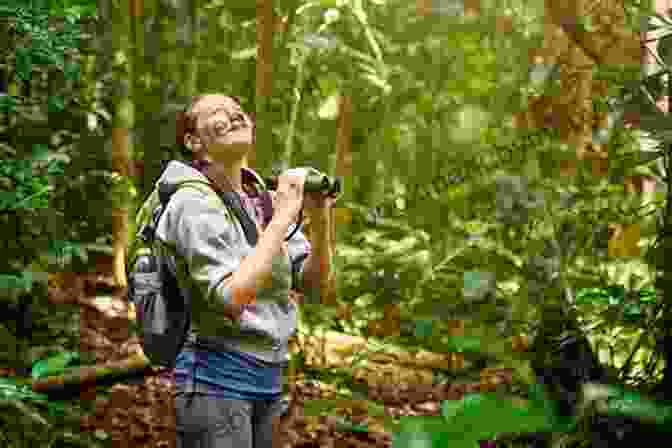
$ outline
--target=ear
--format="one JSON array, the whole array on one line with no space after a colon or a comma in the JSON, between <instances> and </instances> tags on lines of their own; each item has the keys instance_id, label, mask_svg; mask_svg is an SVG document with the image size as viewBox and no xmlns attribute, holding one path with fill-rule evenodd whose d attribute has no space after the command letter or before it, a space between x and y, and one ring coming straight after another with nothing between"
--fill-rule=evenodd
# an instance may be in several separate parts
<instances>
[{"instance_id":1,"label":"ear","mask_svg":"<svg viewBox=\"0 0 672 448\"><path fill-rule=\"evenodd\" d=\"M202 148L202 142L196 137L188 133L185 137L185 146L189 151L196 152L200 151Z\"/></svg>"}]
</instances>

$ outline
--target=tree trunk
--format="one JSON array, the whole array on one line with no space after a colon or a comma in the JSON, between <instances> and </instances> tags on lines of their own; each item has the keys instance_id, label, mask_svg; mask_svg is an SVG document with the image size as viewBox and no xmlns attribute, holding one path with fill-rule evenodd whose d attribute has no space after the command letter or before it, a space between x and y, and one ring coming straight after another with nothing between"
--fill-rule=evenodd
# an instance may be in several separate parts
<instances>
[{"instance_id":1,"label":"tree trunk","mask_svg":"<svg viewBox=\"0 0 672 448\"><path fill-rule=\"evenodd\" d=\"M125 0L118 8L113 8L112 23L114 38L114 52L122 52L128 57L126 67L118 69L116 82L119 88L119 92L116 101L113 119L112 140L112 153L111 157L112 169L119 177L117 182L119 186L113 199L112 224L113 250L113 277L116 285L123 288L127 287L125 266L128 240L129 204L129 194L125 187L128 177L128 168L130 164L130 130L133 126L134 118L134 105L132 95L131 83L133 79L132 51L130 19L129 12L135 12L134 0Z\"/></svg>"},{"instance_id":2,"label":"tree trunk","mask_svg":"<svg viewBox=\"0 0 672 448\"><path fill-rule=\"evenodd\" d=\"M129 210L127 205L123 204L113 208L112 215L113 257L113 276L115 284L119 287L124 288L127 286L125 265L128 240L129 218ZM115 127L112 130L113 171L117 173L125 180L128 176L128 167L130 162L129 139L129 132L128 128L122 127Z\"/></svg>"},{"instance_id":3,"label":"tree trunk","mask_svg":"<svg viewBox=\"0 0 672 448\"><path fill-rule=\"evenodd\" d=\"M256 75L256 143L255 147L248 157L248 165L258 170L264 170L270 168L270 163L278 155L272 153L273 146L272 125L270 103L273 91L273 41L275 24L274 5L273 0L257 0L256 4L257 12L257 52ZM258 152L256 148L261 148Z\"/></svg>"},{"instance_id":4,"label":"tree trunk","mask_svg":"<svg viewBox=\"0 0 672 448\"><path fill-rule=\"evenodd\" d=\"M347 94L342 94L339 99L339 107L337 123L336 144L336 153L335 176L342 178L348 190L350 187L349 179L352 179L352 128L353 106L352 97ZM330 230L329 228L330 246L329 253L333 256L336 246L336 236L337 228L336 224L337 216L339 217L338 228L339 233L346 231L347 223L341 216L348 213L350 210L344 207L340 206L331 209L330 214ZM332 270L325 295L324 303L336 304L337 291L336 290L336 278ZM348 200L348 196L345 192L339 201Z\"/></svg>"}]
</instances>

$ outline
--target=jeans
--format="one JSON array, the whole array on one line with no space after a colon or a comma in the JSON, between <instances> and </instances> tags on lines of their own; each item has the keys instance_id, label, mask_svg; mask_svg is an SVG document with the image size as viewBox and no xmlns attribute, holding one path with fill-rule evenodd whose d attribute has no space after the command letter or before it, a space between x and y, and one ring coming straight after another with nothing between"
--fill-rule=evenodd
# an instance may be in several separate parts
<instances>
[{"instance_id":1,"label":"jeans","mask_svg":"<svg viewBox=\"0 0 672 448\"><path fill-rule=\"evenodd\" d=\"M182 393L175 397L177 439L176 448L274 448L273 442L275 437L275 426L283 409L283 403L280 399L272 401L250 401L218 398L196 393Z\"/></svg>"}]
</instances>

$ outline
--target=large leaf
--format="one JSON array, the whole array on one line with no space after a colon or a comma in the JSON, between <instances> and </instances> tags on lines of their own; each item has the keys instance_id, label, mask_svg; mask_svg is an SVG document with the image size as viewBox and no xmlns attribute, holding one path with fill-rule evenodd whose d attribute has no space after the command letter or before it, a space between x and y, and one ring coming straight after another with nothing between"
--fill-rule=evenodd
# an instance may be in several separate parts
<instances>
[{"instance_id":1,"label":"large leaf","mask_svg":"<svg viewBox=\"0 0 672 448\"><path fill-rule=\"evenodd\" d=\"M536 393L530 401L499 396L495 394L468 394L460 400L442 402L442 410L443 424L434 417L407 417L402 420L395 438L394 447L406 447L419 446L431 448L448 447L476 448L480 440L490 440L499 434L512 433L541 432L568 429L567 424L560 425L555 412L553 403L548 402L543 394Z\"/></svg>"},{"instance_id":2,"label":"large leaf","mask_svg":"<svg viewBox=\"0 0 672 448\"><path fill-rule=\"evenodd\" d=\"M392 448L438 448L450 446L452 448L477 448L474 444L462 443L454 440L448 439L447 425L445 420L441 417L401 417L398 429L394 432Z\"/></svg>"},{"instance_id":3,"label":"large leaf","mask_svg":"<svg viewBox=\"0 0 672 448\"><path fill-rule=\"evenodd\" d=\"M585 405L591 402L597 402L597 406L598 412L604 415L623 416L638 419L642 421L655 423L670 429L669 425L672 420L672 403L664 401L653 400L638 393L620 386L606 385L592 383L582 386L582 400Z\"/></svg>"},{"instance_id":4,"label":"large leaf","mask_svg":"<svg viewBox=\"0 0 672 448\"><path fill-rule=\"evenodd\" d=\"M62 374L68 366L79 365L80 357L78 352L63 352L46 359L36 362L33 366L31 373L31 378L36 379L43 378L49 376Z\"/></svg>"}]
</instances>

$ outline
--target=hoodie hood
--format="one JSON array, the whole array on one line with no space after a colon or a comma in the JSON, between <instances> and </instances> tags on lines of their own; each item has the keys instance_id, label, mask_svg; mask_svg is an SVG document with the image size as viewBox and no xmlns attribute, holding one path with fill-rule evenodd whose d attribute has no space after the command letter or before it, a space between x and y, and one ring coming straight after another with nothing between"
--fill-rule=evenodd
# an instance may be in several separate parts
<instances>
[{"instance_id":1,"label":"hoodie hood","mask_svg":"<svg viewBox=\"0 0 672 448\"><path fill-rule=\"evenodd\" d=\"M181 184L188 181L202 181L209 185L209 181L204 172L208 165L207 163L193 164L188 164L178 161L169 162L161 176L157 181L156 186L159 190L163 189L167 191L175 190ZM257 185L257 190L252 192L253 193L266 190L267 188L263 178L255 171L249 168L243 167L241 170L241 179L244 186Z\"/></svg>"},{"instance_id":2,"label":"hoodie hood","mask_svg":"<svg viewBox=\"0 0 672 448\"><path fill-rule=\"evenodd\" d=\"M148 224L150 224L155 212L161 204L161 198L165 195L169 196L173 192L181 185L188 183L194 183L209 187L210 183L206 176L201 173L196 169L185 163L178 161L170 161L155 184L154 188L148 197L136 213L135 226L135 233L129 245L127 264L127 272L130 272L135 262L136 257L141 254L141 250L146 244L142 237L142 234Z\"/></svg>"},{"instance_id":3,"label":"hoodie hood","mask_svg":"<svg viewBox=\"0 0 672 448\"><path fill-rule=\"evenodd\" d=\"M182 185L186 183L199 184L210 189L213 185L203 172L208 164L194 165L180 161L174 160L167 164L149 196L138 211L136 215L135 227L136 231L134 240L130 243L127 269L133 265L137 251L143 243L141 236L144 227L150 223L154 212L161 204L161 199L166 199ZM263 179L254 170L247 168L242 168L242 182L247 194L260 201L262 205L264 226L270 222L272 215L272 201Z\"/></svg>"},{"instance_id":4,"label":"hoodie hood","mask_svg":"<svg viewBox=\"0 0 672 448\"><path fill-rule=\"evenodd\" d=\"M206 185L210 185L209 179L197 169L189 165L179 161L171 161L168 164L155 185L155 189L157 190L161 198L164 195L169 195L176 191L179 186L187 182L201 183Z\"/></svg>"}]
</instances>

